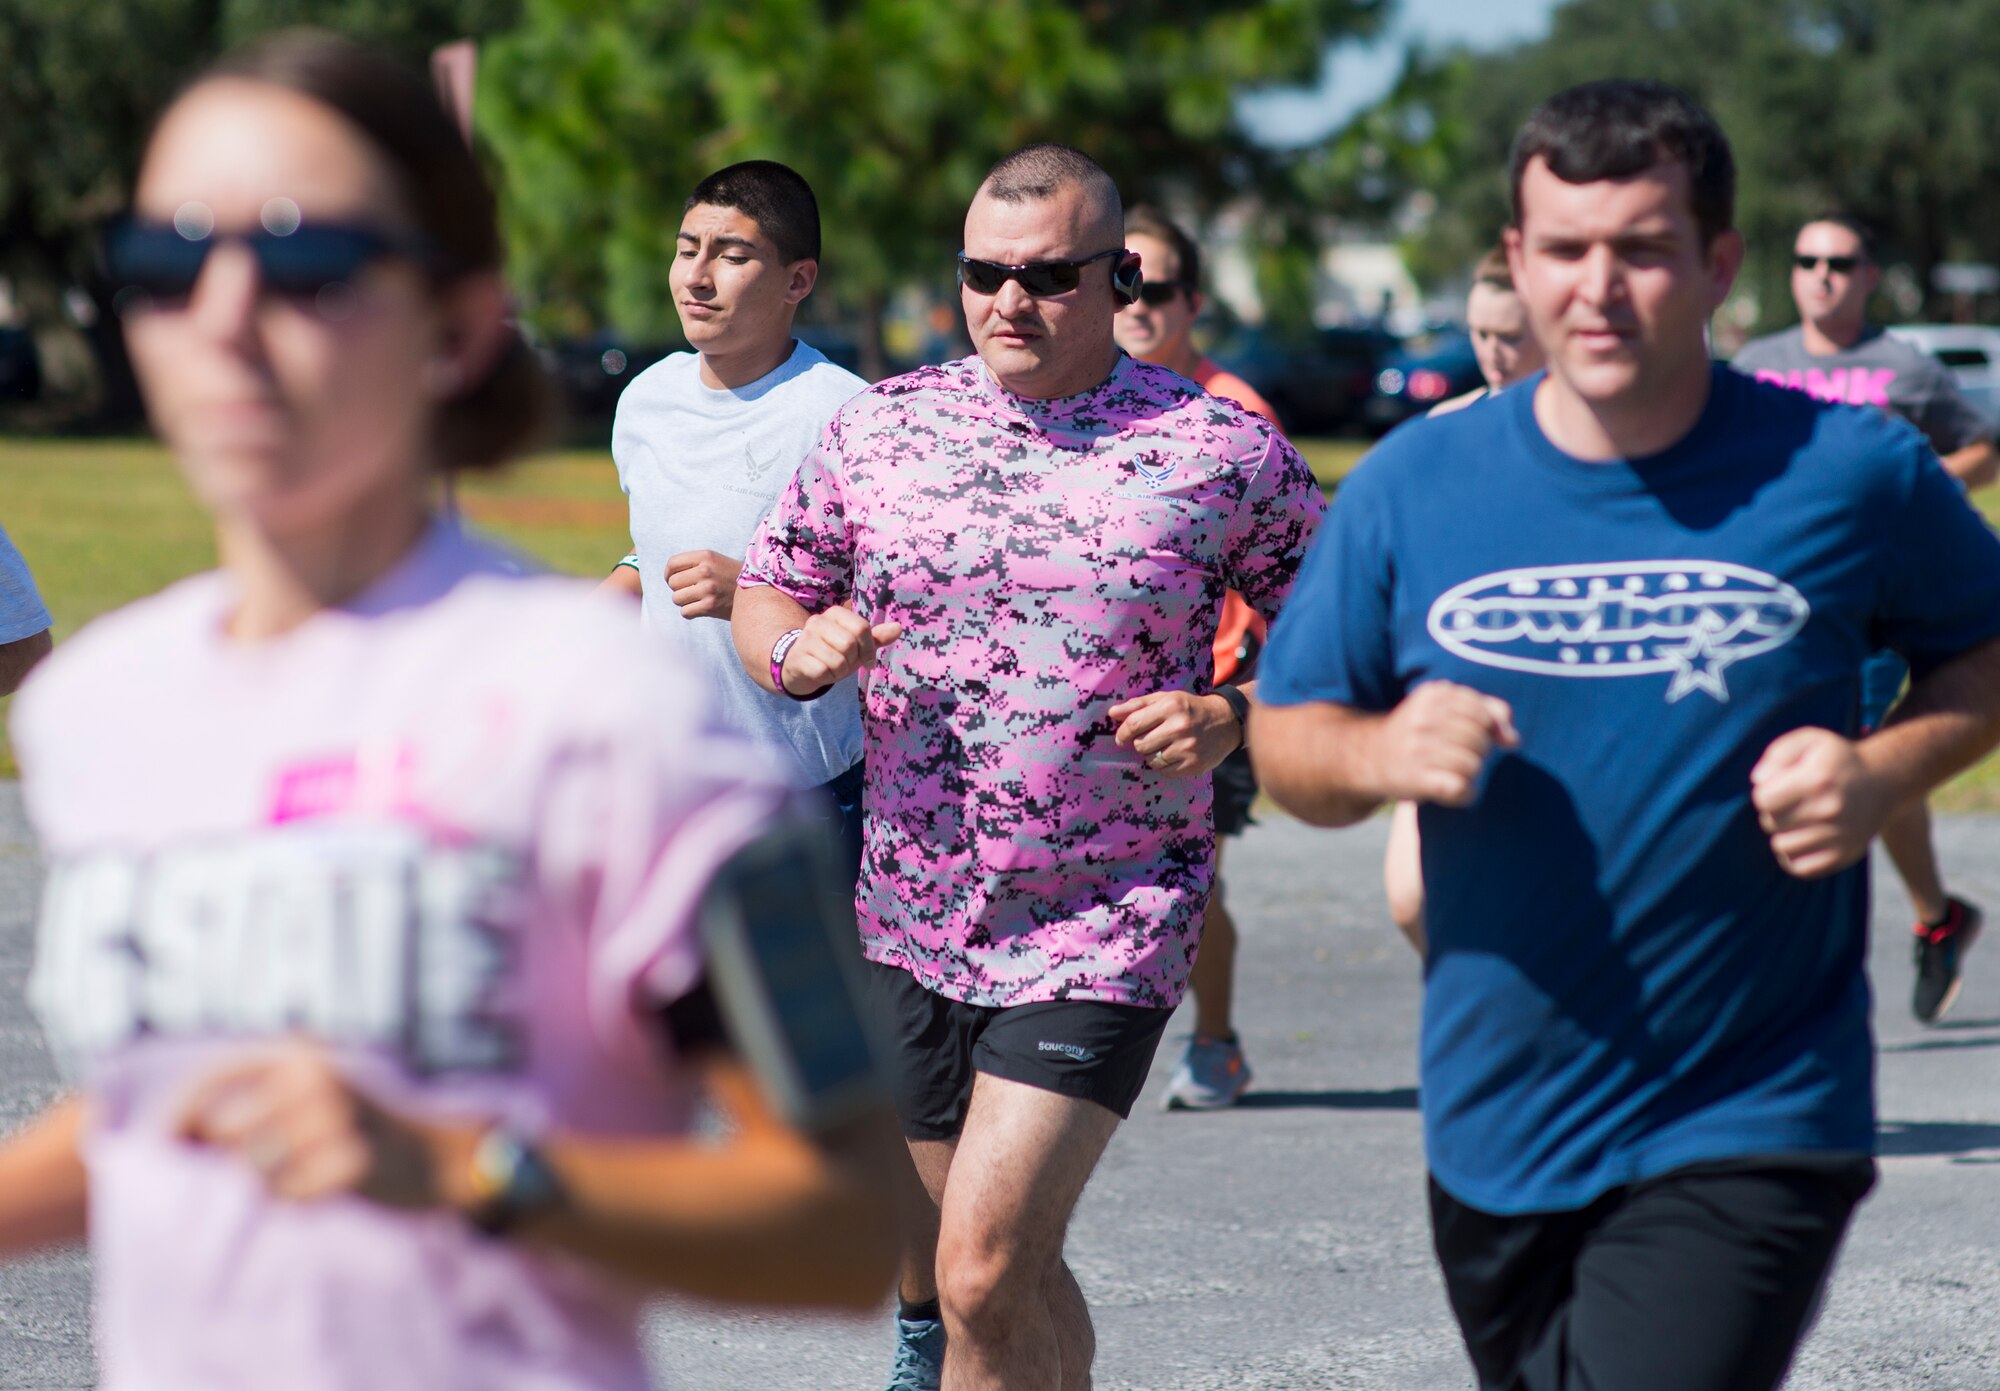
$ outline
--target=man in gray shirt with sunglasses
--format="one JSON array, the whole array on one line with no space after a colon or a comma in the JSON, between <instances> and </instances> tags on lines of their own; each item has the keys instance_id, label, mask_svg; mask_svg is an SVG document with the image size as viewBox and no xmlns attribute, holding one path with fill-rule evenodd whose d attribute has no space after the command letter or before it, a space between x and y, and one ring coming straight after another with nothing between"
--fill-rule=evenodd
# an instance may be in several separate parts
<instances>
[{"instance_id":1,"label":"man in gray shirt with sunglasses","mask_svg":"<svg viewBox=\"0 0 2000 1391\"><path fill-rule=\"evenodd\" d=\"M1795 240L1791 286L1801 321L1796 327L1746 344L1731 362L1737 371L1823 399L1879 408L1905 419L1927 437L1946 470L1968 489L1990 485L2000 473L1991 425L1963 399L1947 369L1926 353L1868 323L1866 307L1881 278L1868 228L1848 215L1832 211L1804 224ZM1980 933L1980 908L1947 892L1932 841L1927 807L1920 800L1888 820L1879 837L1908 890L1915 911L1913 1013L1922 1023L1938 1023L1955 1002L1962 979L1962 956ZM1858 726L1864 732L1880 726L1901 693L1909 669L1901 657L1885 650L1864 665Z\"/></svg>"}]
</instances>

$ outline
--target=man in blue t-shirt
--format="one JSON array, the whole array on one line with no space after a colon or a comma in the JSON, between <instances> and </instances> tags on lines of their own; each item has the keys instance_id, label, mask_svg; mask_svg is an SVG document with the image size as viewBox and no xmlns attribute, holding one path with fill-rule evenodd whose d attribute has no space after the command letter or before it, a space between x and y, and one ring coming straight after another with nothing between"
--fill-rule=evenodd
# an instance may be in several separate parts
<instances>
[{"instance_id":1,"label":"man in blue t-shirt","mask_svg":"<svg viewBox=\"0 0 2000 1391\"><path fill-rule=\"evenodd\" d=\"M1873 1181L1872 1051L1864 970L1865 851L1888 814L2000 741L2000 547L1917 432L1880 412L1818 402L1710 364L1703 329L1741 264L1728 142L1704 110L1661 84L1614 81L1564 91L1531 116L1515 143L1509 261L1549 370L1521 388L1395 433L1348 479L1271 639L1249 747L1272 797L1310 822L1348 825L1390 799L1419 801L1429 929L1421 1075L1434 1234L1448 1292L1483 1388L1760 1391L1781 1381L1855 1205ZM1881 645L1908 657L1915 684L1885 727L1859 739L1853 724L1861 659Z\"/></svg>"}]
</instances>

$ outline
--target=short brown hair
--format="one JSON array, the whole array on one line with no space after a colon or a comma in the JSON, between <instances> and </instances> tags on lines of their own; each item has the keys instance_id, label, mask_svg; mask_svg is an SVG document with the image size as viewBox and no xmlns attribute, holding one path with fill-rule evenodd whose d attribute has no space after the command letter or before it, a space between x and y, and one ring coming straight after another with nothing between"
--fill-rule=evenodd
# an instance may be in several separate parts
<instances>
[{"instance_id":1,"label":"short brown hair","mask_svg":"<svg viewBox=\"0 0 2000 1391\"><path fill-rule=\"evenodd\" d=\"M1177 267L1173 282L1189 293L1200 289L1200 251L1194 239L1175 222L1150 204L1138 204L1129 210L1124 217L1124 230L1128 239L1134 235L1150 236L1168 245L1176 255ZM1165 276L1148 276L1148 283L1165 283Z\"/></svg>"},{"instance_id":2,"label":"short brown hair","mask_svg":"<svg viewBox=\"0 0 2000 1391\"><path fill-rule=\"evenodd\" d=\"M1728 140L1711 114L1689 96L1668 84L1648 80L1610 79L1573 86L1548 99L1531 115L1517 136L1509 159L1514 223L1520 226L1522 178L1529 163L1541 157L1552 174L1566 183L1580 184L1634 176L1660 162L1675 161L1687 168L1690 206L1705 246L1733 227L1736 172Z\"/></svg>"},{"instance_id":3,"label":"short brown hair","mask_svg":"<svg viewBox=\"0 0 2000 1391\"><path fill-rule=\"evenodd\" d=\"M1040 202L1053 198L1063 187L1080 187L1094 206L1100 228L1115 235L1123 220L1122 198L1112 177L1087 153L1068 144L1045 142L1024 146L998 161L983 178L979 191L1002 203Z\"/></svg>"},{"instance_id":4,"label":"short brown hair","mask_svg":"<svg viewBox=\"0 0 2000 1391\"><path fill-rule=\"evenodd\" d=\"M1513 277L1504 249L1496 247L1488 250L1481 258L1474 269L1474 285L1483 285L1511 293L1515 292Z\"/></svg>"},{"instance_id":5,"label":"short brown hair","mask_svg":"<svg viewBox=\"0 0 2000 1391\"><path fill-rule=\"evenodd\" d=\"M362 44L321 31L297 29L279 32L225 56L193 81L187 91L221 78L264 83L308 98L335 112L358 130L391 172L403 209L439 254L440 267L433 275L442 283L470 274L502 271L505 262L494 194L470 149L425 76ZM509 329L509 340L485 377L436 407L432 450L439 465L447 469L492 469L538 442L552 421L553 397L541 362L517 332Z\"/></svg>"}]
</instances>

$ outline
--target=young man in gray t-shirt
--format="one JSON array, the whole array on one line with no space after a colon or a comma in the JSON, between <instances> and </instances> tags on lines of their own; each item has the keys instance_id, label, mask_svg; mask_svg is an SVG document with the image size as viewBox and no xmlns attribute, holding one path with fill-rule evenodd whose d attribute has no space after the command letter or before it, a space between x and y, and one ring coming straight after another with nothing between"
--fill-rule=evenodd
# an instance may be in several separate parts
<instances>
[{"instance_id":1,"label":"young man in gray t-shirt","mask_svg":"<svg viewBox=\"0 0 2000 1391\"><path fill-rule=\"evenodd\" d=\"M747 679L729 632L737 575L750 537L840 406L867 384L792 336L794 315L816 282L820 235L816 204L805 180L782 164L752 160L704 178L686 202L669 280L684 332L695 352L675 354L639 375L620 397L611 446L622 489L629 496L632 550L606 583L640 596L644 628L671 634L702 662L729 717L783 754L799 786L825 786L835 801L858 816L861 735L856 697L850 689L807 704L772 696Z\"/></svg>"},{"instance_id":2,"label":"young man in gray t-shirt","mask_svg":"<svg viewBox=\"0 0 2000 1391\"><path fill-rule=\"evenodd\" d=\"M1801 320L1797 327L1746 344L1731 362L1738 371L1824 399L1877 407L1906 419L1927 437L1947 471L1968 488L1990 485L2000 473L1991 424L1963 399L1946 368L1920 349L1891 337L1867 321L1867 304L1880 279L1867 228L1837 212L1820 217L1802 227L1795 241L1791 287ZM1962 955L1979 933L1982 915L1975 905L1947 893L1932 841L1927 807L1920 801L1886 822L1880 839L1908 889L1916 913L1913 1012L1924 1023L1938 1022L1955 1002L1962 977ZM1863 667L1861 723L1864 728L1879 727L1900 693L1909 668L1897 654L1883 651Z\"/></svg>"},{"instance_id":3,"label":"young man in gray t-shirt","mask_svg":"<svg viewBox=\"0 0 2000 1391\"><path fill-rule=\"evenodd\" d=\"M821 787L838 812L850 867L859 873L862 740L856 684L848 681L806 702L763 691L745 674L729 626L742 559L750 538L841 406L868 384L793 337L795 311L816 284L820 237L817 203L804 179L782 164L751 160L705 177L686 202L669 279L683 330L694 352L674 355L642 373L621 395L613 427L612 453L630 506L632 549L605 584L640 596L645 629L670 633L703 664L727 715L785 755L798 785ZM940 1378L944 1337L934 1278L936 1213L911 1170L899 1174L907 1216L892 1385L934 1389Z\"/></svg>"}]
</instances>

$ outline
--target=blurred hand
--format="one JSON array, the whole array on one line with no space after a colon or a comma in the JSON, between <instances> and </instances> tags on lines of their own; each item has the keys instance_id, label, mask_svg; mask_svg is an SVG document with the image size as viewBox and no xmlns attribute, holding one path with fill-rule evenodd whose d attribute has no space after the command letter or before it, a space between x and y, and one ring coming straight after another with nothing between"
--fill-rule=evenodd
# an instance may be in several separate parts
<instances>
[{"instance_id":1,"label":"blurred hand","mask_svg":"<svg viewBox=\"0 0 2000 1391\"><path fill-rule=\"evenodd\" d=\"M880 652L902 635L902 626L895 623L872 624L848 607L836 605L807 619L798 638L786 654L781 675L786 691L802 697L834 684L875 663Z\"/></svg>"},{"instance_id":2,"label":"blurred hand","mask_svg":"<svg viewBox=\"0 0 2000 1391\"><path fill-rule=\"evenodd\" d=\"M1414 688L1384 721L1378 752L1383 795L1388 799L1462 807L1472 804L1486 760L1495 748L1513 750L1521 744L1507 702L1452 682L1429 681Z\"/></svg>"},{"instance_id":3,"label":"blurred hand","mask_svg":"<svg viewBox=\"0 0 2000 1391\"><path fill-rule=\"evenodd\" d=\"M1751 772L1752 801L1780 866L1795 877L1810 879L1832 874L1858 861L1895 807L1895 793L1874 774L1852 740L1820 727L1801 727L1780 736L1770 744Z\"/></svg>"},{"instance_id":4,"label":"blurred hand","mask_svg":"<svg viewBox=\"0 0 2000 1391\"><path fill-rule=\"evenodd\" d=\"M356 1091L320 1049L299 1043L222 1068L199 1083L181 1115L179 1130L185 1139L231 1152L256 1170L275 1196L304 1201L351 1193L390 1207L411 1209L435 1206L442 1201L438 1178L443 1135L393 1113Z\"/></svg>"},{"instance_id":5,"label":"blurred hand","mask_svg":"<svg viewBox=\"0 0 2000 1391\"><path fill-rule=\"evenodd\" d=\"M1189 777L1210 772L1243 742L1243 731L1227 701L1218 695L1197 696L1185 691L1154 692L1113 705L1107 714L1117 724L1116 743L1140 754L1147 769L1166 776Z\"/></svg>"},{"instance_id":6,"label":"blurred hand","mask_svg":"<svg viewBox=\"0 0 2000 1391\"><path fill-rule=\"evenodd\" d=\"M665 576L673 599L683 618L713 617L728 620L732 614L742 562L709 549L676 554L668 559Z\"/></svg>"}]
</instances>

